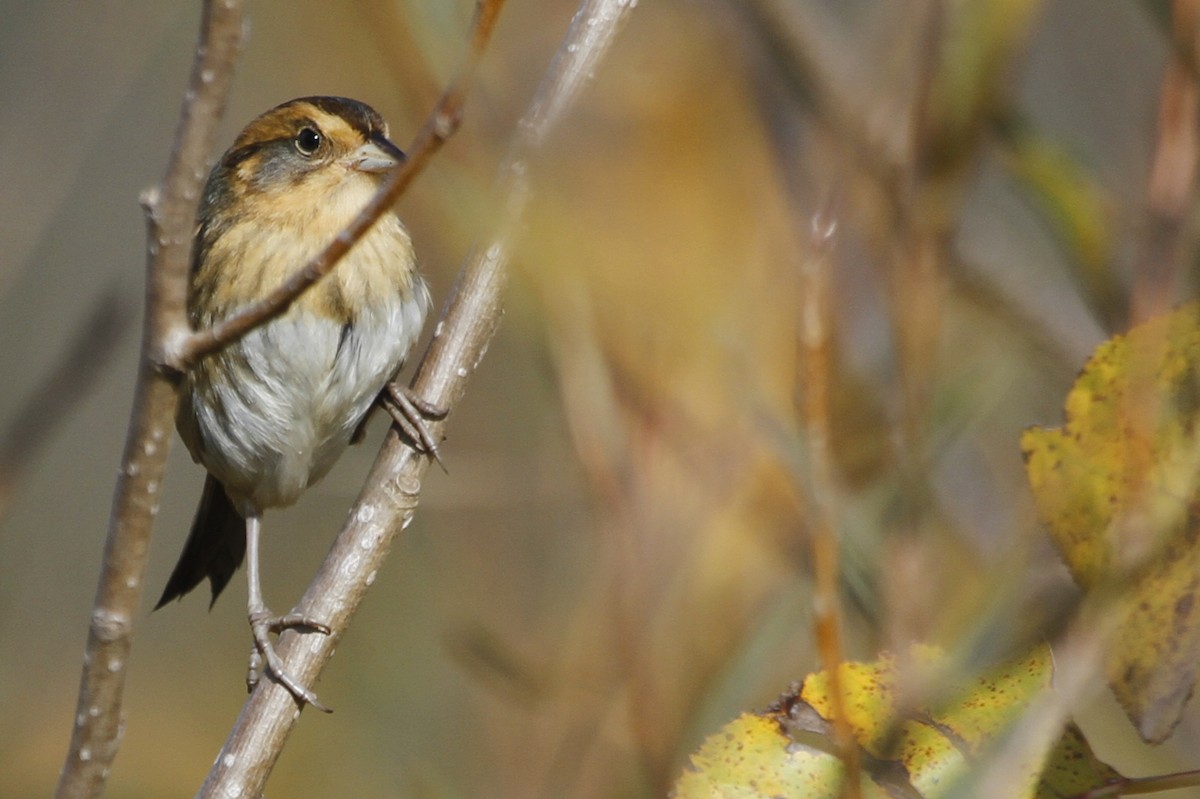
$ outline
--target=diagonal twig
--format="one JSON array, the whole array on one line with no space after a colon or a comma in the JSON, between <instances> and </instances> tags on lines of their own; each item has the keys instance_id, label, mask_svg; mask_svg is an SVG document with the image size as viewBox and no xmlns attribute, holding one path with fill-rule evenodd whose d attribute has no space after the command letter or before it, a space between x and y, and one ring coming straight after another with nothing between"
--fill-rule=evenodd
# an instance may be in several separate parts
<instances>
[{"instance_id":1,"label":"diagonal twig","mask_svg":"<svg viewBox=\"0 0 1200 799\"><path fill-rule=\"evenodd\" d=\"M438 407L452 409L465 393L467 382L483 356L499 322L508 261L531 197L529 159L554 129L592 75L634 5L630 0L583 0L535 96L519 124L497 179L497 195L503 203L503 212L491 237L468 257L412 385L419 395ZM316 577L295 610L330 622L333 635L303 640L288 632L281 636L279 650L289 672L310 686L326 664L386 555L393 539L414 515L428 459L417 453L393 431L388 437L357 502ZM248 699L198 797L258 796L297 719L296 703L287 690L263 680ZM445 421L431 423L431 433L438 437Z\"/></svg>"}]
</instances>

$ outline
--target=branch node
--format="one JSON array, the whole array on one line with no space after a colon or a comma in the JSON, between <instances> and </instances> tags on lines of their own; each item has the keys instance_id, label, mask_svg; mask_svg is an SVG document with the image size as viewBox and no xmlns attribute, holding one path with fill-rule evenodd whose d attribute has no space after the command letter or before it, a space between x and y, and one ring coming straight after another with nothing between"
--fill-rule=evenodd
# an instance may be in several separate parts
<instances>
[{"instance_id":1,"label":"branch node","mask_svg":"<svg viewBox=\"0 0 1200 799\"><path fill-rule=\"evenodd\" d=\"M411 474L401 474L384 484L389 497L399 509L406 511L409 517L418 505L421 487L421 481L419 477Z\"/></svg>"},{"instance_id":2,"label":"branch node","mask_svg":"<svg viewBox=\"0 0 1200 799\"><path fill-rule=\"evenodd\" d=\"M189 368L193 359L190 354L195 350L195 339L198 335L183 324L170 327L155 344L151 345L148 355L149 362L158 373L175 383Z\"/></svg>"},{"instance_id":3,"label":"branch node","mask_svg":"<svg viewBox=\"0 0 1200 799\"><path fill-rule=\"evenodd\" d=\"M156 185L143 189L139 196L138 200L140 205L149 219L157 226L159 222L159 210L161 203L161 198L162 194L160 186Z\"/></svg>"},{"instance_id":4,"label":"branch node","mask_svg":"<svg viewBox=\"0 0 1200 799\"><path fill-rule=\"evenodd\" d=\"M433 118L433 131L435 136L442 141L449 139L461 125L463 113L461 104L455 104L453 108L440 108Z\"/></svg>"},{"instance_id":5,"label":"branch node","mask_svg":"<svg viewBox=\"0 0 1200 799\"><path fill-rule=\"evenodd\" d=\"M129 633L132 628L132 620L127 614L102 608L93 611L91 618L91 627L99 639L106 642L114 641Z\"/></svg>"}]
</instances>

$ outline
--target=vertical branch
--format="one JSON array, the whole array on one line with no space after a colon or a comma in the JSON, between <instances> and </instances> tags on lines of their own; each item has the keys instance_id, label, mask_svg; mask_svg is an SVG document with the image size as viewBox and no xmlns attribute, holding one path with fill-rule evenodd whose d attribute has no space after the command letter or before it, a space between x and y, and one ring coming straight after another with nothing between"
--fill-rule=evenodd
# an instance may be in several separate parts
<instances>
[{"instance_id":1,"label":"vertical branch","mask_svg":"<svg viewBox=\"0 0 1200 799\"><path fill-rule=\"evenodd\" d=\"M451 410L464 395L469 378L482 359L498 325L508 263L531 197L529 162L592 76L634 3L629 0L583 0L527 112L519 122L508 154L498 171L497 192L504 209L491 238L469 256L438 323L435 334L414 378L414 390L430 403ZM409 523L415 511L428 459L412 450L393 430L388 437L357 502L319 572L295 609L304 615L329 622L331 636L302 638L291 631L280 636L279 651L290 674L311 685L327 662L382 563L395 536ZM285 689L263 679L248 700L199 792L198 797L258 796L298 718L295 701ZM479 19L498 11L499 3L488 3L480 12ZM439 437L443 422L431 424L431 434ZM480 22L476 24L475 46L481 46Z\"/></svg>"},{"instance_id":2,"label":"vertical branch","mask_svg":"<svg viewBox=\"0 0 1200 799\"><path fill-rule=\"evenodd\" d=\"M834 708L833 728L845 775L843 794L848 799L862 799L860 750L850 725L839 667L844 661L839 597L839 540L837 532L837 499L830 442L830 354L831 292L829 282L830 261L836 240L837 224L830 207L813 216L811 224L811 246L803 261L801 272L801 303L800 318L804 392L803 424L810 451L811 494L813 515L810 536L815 577L814 615L815 635L822 666L829 678Z\"/></svg>"},{"instance_id":3,"label":"vertical branch","mask_svg":"<svg viewBox=\"0 0 1200 799\"><path fill-rule=\"evenodd\" d=\"M945 289L943 284L945 248L953 218L951 203L953 170L948 170L944 151L947 141L960 138L945 132L950 123L939 114L938 79L946 54L947 0L923 0L910 4L915 47L914 86L907 110L907 138L898 163L883 255L888 303L888 320L896 366L897 396L888 423L894 448L898 485L895 534L886 538L884 560L893 566L884 576L885 588L896 601L887 602L888 634L898 651L905 651L908 641L921 638L920 626L926 616L925 595L914 590L919 584L923 550L919 544L936 514L931 488L928 443L928 414L936 386Z\"/></svg>"},{"instance_id":4,"label":"vertical branch","mask_svg":"<svg viewBox=\"0 0 1200 799\"><path fill-rule=\"evenodd\" d=\"M1200 155L1200 82L1197 77L1197 57L1200 34L1200 2L1196 0L1174 0L1172 12L1172 33L1175 47L1164 74L1160 97L1157 146L1154 155L1147 199L1148 231L1141 262L1135 281L1131 323L1137 323L1165 310L1173 300L1178 269L1184 257L1184 231L1194 205L1197 166Z\"/></svg>"},{"instance_id":5,"label":"vertical branch","mask_svg":"<svg viewBox=\"0 0 1200 799\"><path fill-rule=\"evenodd\" d=\"M895 257L890 276L893 320L897 346L902 404L900 428L904 460L910 458L918 471L921 466L925 419L933 386L943 305L942 262L948 221L941 206L943 187L935 185L932 162L936 157L937 121L933 119L935 83L941 65L945 19L944 0L926 0L917 43L916 88L910 109L909 138L902 179L903 198Z\"/></svg>"},{"instance_id":6,"label":"vertical branch","mask_svg":"<svg viewBox=\"0 0 1200 799\"><path fill-rule=\"evenodd\" d=\"M161 187L148 191L143 199L149 221L146 308L139 369L125 447L115 489L101 573L90 624L71 741L55 795L60 799L100 796L119 746L123 724L121 706L127 661L132 644L133 621L139 602L153 524L158 508L157 494L165 469L177 393L168 375L156 366L169 341L189 335L185 313L186 283L195 213L212 146L243 36L243 17L241 0L210 0L204 5L202 26L189 85L167 173Z\"/></svg>"}]
</instances>

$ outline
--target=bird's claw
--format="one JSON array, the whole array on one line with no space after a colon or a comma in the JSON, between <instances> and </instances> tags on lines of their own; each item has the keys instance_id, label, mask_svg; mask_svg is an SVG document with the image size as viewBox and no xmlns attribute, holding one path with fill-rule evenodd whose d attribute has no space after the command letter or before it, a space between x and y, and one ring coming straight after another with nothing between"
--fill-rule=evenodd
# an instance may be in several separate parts
<instances>
[{"instance_id":1,"label":"bird's claw","mask_svg":"<svg viewBox=\"0 0 1200 799\"><path fill-rule=\"evenodd\" d=\"M296 629L302 632L314 632L326 635L331 634L331 628L327 625L298 613L294 612L280 616L273 616L267 612L266 617L269 632L278 634L288 629Z\"/></svg>"},{"instance_id":2,"label":"bird's claw","mask_svg":"<svg viewBox=\"0 0 1200 799\"><path fill-rule=\"evenodd\" d=\"M314 692L303 686L287 671L270 638L271 633L277 634L288 628L328 635L331 631L328 626L297 613L276 616L267 611L250 614L250 623L255 647L251 654L247 678L248 691L254 689L264 672L268 673L280 684L291 693L298 703L311 705L322 712L328 713L332 710L321 703Z\"/></svg>"},{"instance_id":3,"label":"bird's claw","mask_svg":"<svg viewBox=\"0 0 1200 799\"><path fill-rule=\"evenodd\" d=\"M411 389L396 382L389 382L380 396L381 403L407 438L433 459L446 471L439 452L438 443L429 429L428 421L445 419L447 410L425 400L414 393Z\"/></svg>"}]
</instances>

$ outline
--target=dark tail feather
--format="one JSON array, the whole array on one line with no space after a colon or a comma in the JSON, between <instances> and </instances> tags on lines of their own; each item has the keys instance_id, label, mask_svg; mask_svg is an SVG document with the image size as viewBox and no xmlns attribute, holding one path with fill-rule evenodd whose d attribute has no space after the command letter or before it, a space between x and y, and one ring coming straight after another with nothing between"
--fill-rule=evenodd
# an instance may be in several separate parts
<instances>
[{"instance_id":1,"label":"dark tail feather","mask_svg":"<svg viewBox=\"0 0 1200 799\"><path fill-rule=\"evenodd\" d=\"M155 608L157 610L175 598L181 598L198 586L203 579L208 578L212 589L211 607L243 561L246 547L245 522L228 497L221 483L210 474L206 480L199 506L182 553Z\"/></svg>"}]
</instances>

